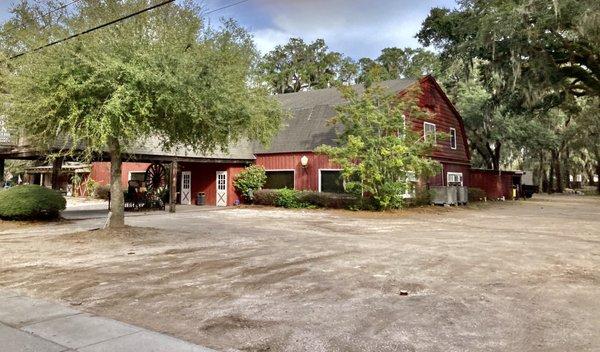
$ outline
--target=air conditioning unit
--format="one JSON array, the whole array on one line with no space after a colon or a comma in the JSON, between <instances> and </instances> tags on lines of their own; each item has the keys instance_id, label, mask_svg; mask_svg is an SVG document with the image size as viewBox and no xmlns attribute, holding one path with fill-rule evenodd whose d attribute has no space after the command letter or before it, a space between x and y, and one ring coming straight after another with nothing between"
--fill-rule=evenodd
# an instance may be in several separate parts
<instances>
[{"instance_id":1,"label":"air conditioning unit","mask_svg":"<svg viewBox=\"0 0 600 352\"><path fill-rule=\"evenodd\" d=\"M466 205L468 202L468 187L463 186L459 186L458 188L457 186L458 199L458 203L461 204Z\"/></svg>"},{"instance_id":2,"label":"air conditioning unit","mask_svg":"<svg viewBox=\"0 0 600 352\"><path fill-rule=\"evenodd\" d=\"M432 203L436 205L447 205L445 204L454 205L458 205L458 187L454 186L431 186L432 196Z\"/></svg>"}]
</instances>

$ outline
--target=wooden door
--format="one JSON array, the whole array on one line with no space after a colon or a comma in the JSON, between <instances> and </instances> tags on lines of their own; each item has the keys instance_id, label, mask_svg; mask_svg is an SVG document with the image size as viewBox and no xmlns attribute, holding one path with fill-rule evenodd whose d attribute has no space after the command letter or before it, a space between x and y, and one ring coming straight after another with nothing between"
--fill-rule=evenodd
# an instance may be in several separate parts
<instances>
[{"instance_id":1,"label":"wooden door","mask_svg":"<svg viewBox=\"0 0 600 352\"><path fill-rule=\"evenodd\" d=\"M191 171L182 171L181 187L180 194L180 204L186 205L190 205L192 203L191 186Z\"/></svg>"},{"instance_id":2,"label":"wooden door","mask_svg":"<svg viewBox=\"0 0 600 352\"><path fill-rule=\"evenodd\" d=\"M227 171L216 171L216 206L227 206Z\"/></svg>"}]
</instances>

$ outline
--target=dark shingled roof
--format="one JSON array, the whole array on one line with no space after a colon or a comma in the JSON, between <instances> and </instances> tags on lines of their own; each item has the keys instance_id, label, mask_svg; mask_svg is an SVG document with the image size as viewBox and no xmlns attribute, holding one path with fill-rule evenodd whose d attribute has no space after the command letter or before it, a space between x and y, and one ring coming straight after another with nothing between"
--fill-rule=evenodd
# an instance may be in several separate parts
<instances>
[{"instance_id":1,"label":"dark shingled roof","mask_svg":"<svg viewBox=\"0 0 600 352\"><path fill-rule=\"evenodd\" d=\"M282 123L280 130L267 149L259 145L255 146L256 154L265 153L311 151L323 144L334 145L338 133L341 131L341 126L333 126L328 122L336 113L335 107L344 103L344 100L337 88L327 88L318 90L284 94L276 95L283 108L290 111L291 117ZM391 92L401 92L418 81L414 79L400 79L377 83ZM361 85L354 85L357 92L362 93L365 88Z\"/></svg>"}]
</instances>

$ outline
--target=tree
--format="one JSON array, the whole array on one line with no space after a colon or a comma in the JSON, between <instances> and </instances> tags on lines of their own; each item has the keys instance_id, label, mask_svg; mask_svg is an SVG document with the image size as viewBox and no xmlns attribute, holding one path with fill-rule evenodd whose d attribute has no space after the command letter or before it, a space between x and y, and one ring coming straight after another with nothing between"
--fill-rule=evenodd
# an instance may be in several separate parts
<instances>
[{"instance_id":1,"label":"tree","mask_svg":"<svg viewBox=\"0 0 600 352\"><path fill-rule=\"evenodd\" d=\"M404 202L403 194L411 188L411 177L427 178L439 171L439 163L427 157L434 147L432 139L425 141L421 135L406 127L405 119L431 118L430 113L418 105L421 90L417 87L409 89L401 95L388 93L381 87L375 85L368 88L360 95L352 87L344 87L340 89L348 103L337 107L337 115L333 118L332 123L341 125L344 132L339 136L339 146L320 146L317 151L330 157L332 161L340 165L347 191L362 196L371 195L379 209L400 208Z\"/></svg>"},{"instance_id":2,"label":"tree","mask_svg":"<svg viewBox=\"0 0 600 352\"><path fill-rule=\"evenodd\" d=\"M127 149L151 137L159 138L167 149L179 145L188 146L199 152L209 152L217 148L227 149L229 144L242 138L257 139L266 143L277 129L282 115L281 109L268 95L264 89L249 86L248 82L258 81L253 76L257 55L250 35L231 21L224 23L221 29L204 28L197 8L187 3L168 5L54 46L3 62L2 76L5 92L0 99L0 115L5 115L14 132L25 133L29 141L46 150L53 149L59 154L75 155L81 153L88 157L107 152L111 160L111 202L113 210L109 217L109 227L124 226L122 186L120 182L122 158ZM124 1L83 0L71 11L64 10L57 20L43 29L63 37L150 6L146 0ZM25 34L21 40L24 47L30 45ZM30 2L25 9L36 8ZM10 50L20 46L18 41Z\"/></svg>"},{"instance_id":3,"label":"tree","mask_svg":"<svg viewBox=\"0 0 600 352\"><path fill-rule=\"evenodd\" d=\"M589 155L591 160L593 160L592 166L596 175L600 175L600 98L593 97L591 98L581 99L577 102L581 108L579 113L574 120L574 125L572 129L573 140L574 146L584 151L583 155ZM600 182L597 183L597 193L600 194Z\"/></svg>"},{"instance_id":4,"label":"tree","mask_svg":"<svg viewBox=\"0 0 600 352\"><path fill-rule=\"evenodd\" d=\"M389 47L382 50L380 56L375 60L368 58L364 58L359 61L360 73L358 81L362 83L366 83L392 79L412 78L417 79L427 74L438 75L441 73L439 60L436 54L430 51L420 48L415 49L409 48L405 48Z\"/></svg>"},{"instance_id":5,"label":"tree","mask_svg":"<svg viewBox=\"0 0 600 352\"><path fill-rule=\"evenodd\" d=\"M471 147L479 158L474 161L475 166L483 166L488 169L499 170L502 158L502 151L515 143L516 134L523 129L526 122L522 117L506 109L503 105L498 103L483 85L476 78L468 80L466 79L459 83L455 91L455 103L462 116L469 139ZM476 165L479 159L482 165Z\"/></svg>"},{"instance_id":6,"label":"tree","mask_svg":"<svg viewBox=\"0 0 600 352\"><path fill-rule=\"evenodd\" d=\"M263 57L260 68L264 78L272 92L278 94L296 92L303 90L326 88L333 86L339 83L352 83L353 79L356 74L356 66L352 60L337 52L329 51L323 39L318 39L312 43L307 44L301 38L291 38L287 44L278 46Z\"/></svg>"},{"instance_id":7,"label":"tree","mask_svg":"<svg viewBox=\"0 0 600 352\"><path fill-rule=\"evenodd\" d=\"M520 1L501 0L497 1L465 0L457 10L433 8L417 36L424 46L434 45L442 50L442 56L446 61L463 60L470 62L476 59L486 62L483 71L502 77L506 84L523 91L532 103L547 98L556 105L568 95L583 96L600 96L600 35L598 31L600 27L600 2L593 0L568 0L552 1L542 0Z\"/></svg>"}]
</instances>

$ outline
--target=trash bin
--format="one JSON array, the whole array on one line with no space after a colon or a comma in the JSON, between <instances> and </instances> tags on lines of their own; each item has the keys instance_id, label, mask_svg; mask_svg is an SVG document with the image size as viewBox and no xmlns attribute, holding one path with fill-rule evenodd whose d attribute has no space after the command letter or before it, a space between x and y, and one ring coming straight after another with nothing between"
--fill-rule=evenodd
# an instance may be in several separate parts
<instances>
[{"instance_id":1,"label":"trash bin","mask_svg":"<svg viewBox=\"0 0 600 352\"><path fill-rule=\"evenodd\" d=\"M196 205L200 206L201 205L205 205L205 201L206 197L204 192L198 192L196 199Z\"/></svg>"}]
</instances>

